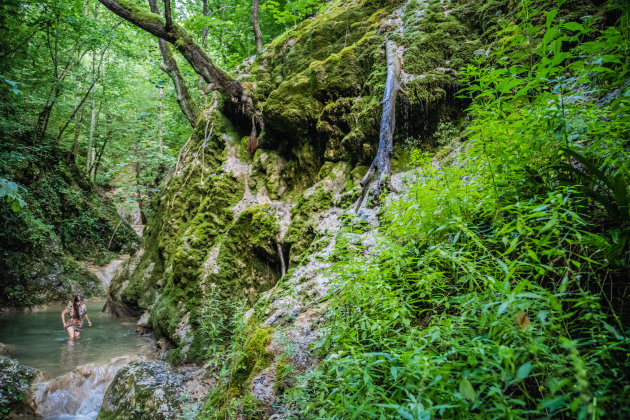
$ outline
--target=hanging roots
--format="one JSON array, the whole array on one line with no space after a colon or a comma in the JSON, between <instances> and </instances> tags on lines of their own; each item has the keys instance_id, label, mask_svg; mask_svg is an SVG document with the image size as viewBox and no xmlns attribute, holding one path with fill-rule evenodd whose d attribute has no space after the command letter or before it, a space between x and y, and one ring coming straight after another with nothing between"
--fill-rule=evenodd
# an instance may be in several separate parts
<instances>
[{"instance_id":1,"label":"hanging roots","mask_svg":"<svg viewBox=\"0 0 630 420\"><path fill-rule=\"evenodd\" d=\"M257 135L256 127L255 123L254 116L252 116L251 121L252 125L252 129L249 137L248 146L248 150L250 154L253 154L256 150L258 146Z\"/></svg>"}]
</instances>

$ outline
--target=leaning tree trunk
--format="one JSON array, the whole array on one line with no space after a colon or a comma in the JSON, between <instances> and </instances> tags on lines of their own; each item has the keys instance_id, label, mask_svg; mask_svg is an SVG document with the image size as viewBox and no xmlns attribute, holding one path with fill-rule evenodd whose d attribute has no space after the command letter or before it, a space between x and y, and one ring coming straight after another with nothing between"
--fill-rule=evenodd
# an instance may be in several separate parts
<instances>
[{"instance_id":1,"label":"leaning tree trunk","mask_svg":"<svg viewBox=\"0 0 630 420\"><path fill-rule=\"evenodd\" d=\"M255 110L251 100L239 82L222 69L214 64L200 46L195 43L183 27L174 22L167 22L162 18L154 13L148 12L126 0L98 0L113 12L138 27L174 45L199 75L208 83L232 100L243 104L243 112L249 116L254 115L257 121L261 122L259 113Z\"/></svg>"},{"instance_id":2,"label":"leaning tree trunk","mask_svg":"<svg viewBox=\"0 0 630 420\"><path fill-rule=\"evenodd\" d=\"M200 113L197 105L189 93L186 84L168 45L163 39L158 38L159 46L163 62L159 68L170 76L175 88L177 101L182 111L188 120L191 126L194 128ZM148 0L149 5L152 13L159 14L159 10L155 0ZM170 16L170 8L165 6L165 13L169 17L170 27L172 23Z\"/></svg>"},{"instance_id":3,"label":"leaning tree trunk","mask_svg":"<svg viewBox=\"0 0 630 420\"><path fill-rule=\"evenodd\" d=\"M253 0L252 20L253 26L254 35L256 44L256 50L257 54L261 53L263 49L262 34L260 29L258 16L259 6L259 0Z\"/></svg>"},{"instance_id":4,"label":"leaning tree trunk","mask_svg":"<svg viewBox=\"0 0 630 420\"><path fill-rule=\"evenodd\" d=\"M395 104L398 93L401 89L400 82L401 65L400 52L395 42L391 40L386 40L387 62L387 76L383 101L383 108L380 126L379 145L376 155L366 174L360 182L362 189L360 197L355 209L358 213L371 183L377 171L379 176L376 183L375 193L376 197L390 187L391 169L391 159L393 151L393 136L395 128Z\"/></svg>"}]
</instances>

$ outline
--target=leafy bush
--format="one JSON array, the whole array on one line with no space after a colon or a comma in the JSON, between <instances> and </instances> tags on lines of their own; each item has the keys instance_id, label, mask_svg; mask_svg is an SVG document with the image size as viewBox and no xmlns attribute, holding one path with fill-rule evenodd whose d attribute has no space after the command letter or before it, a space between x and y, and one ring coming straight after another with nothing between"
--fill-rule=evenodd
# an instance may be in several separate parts
<instances>
[{"instance_id":1,"label":"leafy bush","mask_svg":"<svg viewBox=\"0 0 630 420\"><path fill-rule=\"evenodd\" d=\"M484 63L469 66L461 73L472 82L465 92L472 101L469 140L452 166L438 169L431 165L431 157L416 153L417 179L407 191L383 205L380 245L368 256L359 248L338 246L326 333L315 349L326 355L317 369L303 377L301 386L289 391L289 403L306 417L359 418L508 417L557 416L594 418L630 415L626 396L630 390L630 331L623 303L627 300L628 248L628 133L628 10L624 10L619 25L595 33L595 22L555 22L557 11L542 12L525 0L517 23L506 23L494 54Z\"/></svg>"}]
</instances>

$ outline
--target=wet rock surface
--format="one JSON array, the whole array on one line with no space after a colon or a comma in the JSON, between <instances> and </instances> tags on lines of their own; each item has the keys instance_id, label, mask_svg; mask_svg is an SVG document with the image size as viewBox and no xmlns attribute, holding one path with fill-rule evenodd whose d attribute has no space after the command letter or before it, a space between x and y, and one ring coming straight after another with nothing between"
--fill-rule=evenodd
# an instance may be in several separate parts
<instances>
[{"instance_id":1,"label":"wet rock surface","mask_svg":"<svg viewBox=\"0 0 630 420\"><path fill-rule=\"evenodd\" d=\"M0 356L0 418L5 418L14 410L18 410L23 408L25 396L31 383L38 374L38 370L21 364L15 360L6 357Z\"/></svg>"},{"instance_id":2,"label":"wet rock surface","mask_svg":"<svg viewBox=\"0 0 630 420\"><path fill-rule=\"evenodd\" d=\"M138 362L146 359L140 356L122 356L113 359L106 365L89 364L80 366L71 372L54 379L34 383L29 393L27 400L29 411L44 418L58 416L89 418L95 418L100 408L106 390L118 371L131 362Z\"/></svg>"},{"instance_id":3,"label":"wet rock surface","mask_svg":"<svg viewBox=\"0 0 630 420\"><path fill-rule=\"evenodd\" d=\"M105 394L102 406L97 419L157 419L180 418L184 411L190 409L192 402L204 397L215 381L212 377L205 375L206 370L193 367L184 367L176 369L164 361L144 362L132 363L119 371Z\"/></svg>"}]
</instances>

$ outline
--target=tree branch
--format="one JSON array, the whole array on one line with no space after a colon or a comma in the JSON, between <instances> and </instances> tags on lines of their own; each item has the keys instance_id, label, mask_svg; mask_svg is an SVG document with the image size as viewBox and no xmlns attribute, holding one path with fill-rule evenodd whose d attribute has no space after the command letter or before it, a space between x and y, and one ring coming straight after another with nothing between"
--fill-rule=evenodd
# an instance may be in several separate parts
<instances>
[{"instance_id":1,"label":"tree branch","mask_svg":"<svg viewBox=\"0 0 630 420\"><path fill-rule=\"evenodd\" d=\"M262 52L263 48L262 35L259 24L258 11L259 13L259 0L253 0L252 21L254 34L256 45L256 53L259 54Z\"/></svg>"},{"instance_id":2,"label":"tree branch","mask_svg":"<svg viewBox=\"0 0 630 420\"><path fill-rule=\"evenodd\" d=\"M201 47L197 45L181 26L173 22L172 27L168 28L164 19L157 15L144 10L127 0L98 0L113 12L136 26L172 44L184 57L198 74L208 83L214 83L219 91L228 97L238 102L243 101L243 90L242 85L226 72L214 64Z\"/></svg>"},{"instance_id":3,"label":"tree branch","mask_svg":"<svg viewBox=\"0 0 630 420\"><path fill-rule=\"evenodd\" d=\"M159 68L170 76L175 88L177 101L182 111L193 128L196 124L200 112L196 103L189 93L183 77L171 52L170 48L163 39L158 38L158 42L163 62ZM152 13L159 14L159 10L155 0L148 0L149 5ZM165 0L165 10L171 7L166 5L167 0Z\"/></svg>"},{"instance_id":4,"label":"tree branch","mask_svg":"<svg viewBox=\"0 0 630 420\"><path fill-rule=\"evenodd\" d=\"M173 25L172 17L171 12L171 7L170 0L163 0L164 5L165 9L164 8L164 13L166 24L166 29L169 30ZM153 13L157 13L155 12L152 10Z\"/></svg>"}]
</instances>

